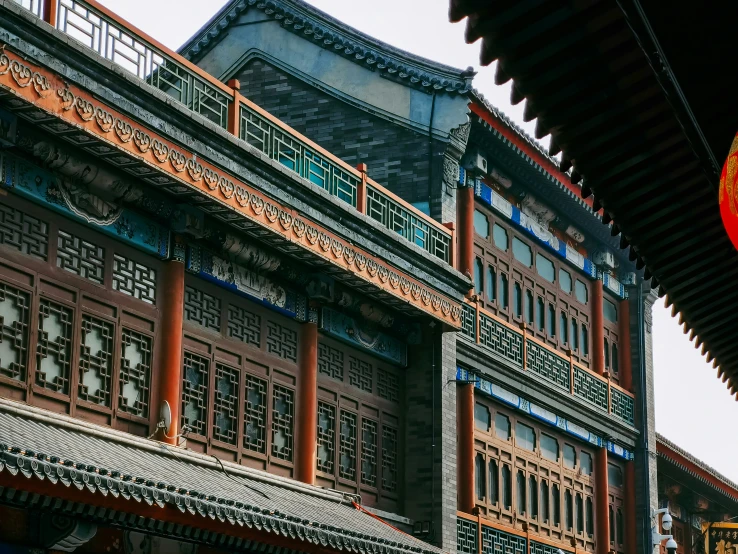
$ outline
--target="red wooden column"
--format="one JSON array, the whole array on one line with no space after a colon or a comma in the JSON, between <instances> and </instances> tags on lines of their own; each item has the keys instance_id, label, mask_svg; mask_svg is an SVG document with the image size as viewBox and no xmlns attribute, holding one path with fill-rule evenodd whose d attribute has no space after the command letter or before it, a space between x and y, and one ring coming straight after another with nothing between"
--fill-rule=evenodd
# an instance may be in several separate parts
<instances>
[{"instance_id":1,"label":"red wooden column","mask_svg":"<svg viewBox=\"0 0 738 554\"><path fill-rule=\"evenodd\" d=\"M458 415L457 427L458 431L457 464L457 485L458 509L463 512L472 514L475 504L474 475L474 457L475 453L474 442L474 384L460 384L457 389Z\"/></svg>"},{"instance_id":2,"label":"red wooden column","mask_svg":"<svg viewBox=\"0 0 738 554\"><path fill-rule=\"evenodd\" d=\"M178 442L177 436L179 432L181 405L183 323L184 307L184 262L176 259L165 262L161 283L162 302L161 307L161 339L160 360L158 376L158 401L153 407L158 417L158 412L165 400L169 405L171 412L171 425L166 437L161 430L157 431L157 439L175 446ZM178 246L174 246L175 252Z\"/></svg>"},{"instance_id":3,"label":"red wooden column","mask_svg":"<svg viewBox=\"0 0 738 554\"><path fill-rule=\"evenodd\" d=\"M474 235L474 228L473 224L474 214L474 189L471 187L459 187L457 190L457 198L458 240L459 242L458 271L463 274L473 277L474 273L473 267L474 257L473 253Z\"/></svg>"},{"instance_id":4,"label":"red wooden column","mask_svg":"<svg viewBox=\"0 0 738 554\"><path fill-rule=\"evenodd\" d=\"M626 554L636 554L637 547L636 532L636 505L635 501L636 491L635 468L635 462L631 460L625 464L625 503L624 507L625 515L625 526Z\"/></svg>"},{"instance_id":5,"label":"red wooden column","mask_svg":"<svg viewBox=\"0 0 738 554\"><path fill-rule=\"evenodd\" d=\"M620 386L633 393L632 369L631 362L630 327L630 319L629 300L626 298L619 303L619 324L620 370Z\"/></svg>"},{"instance_id":6,"label":"red wooden column","mask_svg":"<svg viewBox=\"0 0 738 554\"><path fill-rule=\"evenodd\" d=\"M595 500L596 514L595 518L596 524L596 554L608 554L610 550L609 495L608 474L607 449L603 447L596 452L595 461Z\"/></svg>"},{"instance_id":7,"label":"red wooden column","mask_svg":"<svg viewBox=\"0 0 738 554\"><path fill-rule=\"evenodd\" d=\"M45 22L50 24L52 27L56 27L58 10L58 0L43 0L43 18Z\"/></svg>"},{"instance_id":8,"label":"red wooden column","mask_svg":"<svg viewBox=\"0 0 738 554\"><path fill-rule=\"evenodd\" d=\"M297 409L297 425L295 441L296 446L295 465L295 479L304 483L314 485L316 469L317 429L317 384L318 362L318 339L317 310L311 308L308 312L308 320L301 325L299 340L299 383Z\"/></svg>"},{"instance_id":9,"label":"red wooden column","mask_svg":"<svg viewBox=\"0 0 738 554\"><path fill-rule=\"evenodd\" d=\"M602 279L599 275L593 284L592 291L592 359L593 365L592 369L599 375L603 375L605 371L604 354L604 337L603 314L603 283Z\"/></svg>"}]
</instances>

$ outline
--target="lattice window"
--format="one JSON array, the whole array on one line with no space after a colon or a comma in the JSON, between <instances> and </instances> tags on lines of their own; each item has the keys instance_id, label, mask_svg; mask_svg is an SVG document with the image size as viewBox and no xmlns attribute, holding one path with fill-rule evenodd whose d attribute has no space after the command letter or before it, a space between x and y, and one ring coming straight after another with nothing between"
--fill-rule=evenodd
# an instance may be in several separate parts
<instances>
[{"instance_id":1,"label":"lattice window","mask_svg":"<svg viewBox=\"0 0 738 554\"><path fill-rule=\"evenodd\" d=\"M244 401L245 405L244 414L245 423L244 432L244 448L251 451L266 454L267 397L268 383L264 380L249 375L245 375L245 397Z\"/></svg>"},{"instance_id":2,"label":"lattice window","mask_svg":"<svg viewBox=\"0 0 738 554\"><path fill-rule=\"evenodd\" d=\"M184 368L183 375L182 404L182 426L187 425L191 428L193 433L204 436L207 430L208 396L210 359L185 351L183 363Z\"/></svg>"},{"instance_id":3,"label":"lattice window","mask_svg":"<svg viewBox=\"0 0 738 554\"><path fill-rule=\"evenodd\" d=\"M272 415L272 443L271 452L274 457L292 462L294 433L293 429L294 409L294 393L292 390L279 385L273 385L273 392Z\"/></svg>"},{"instance_id":4,"label":"lattice window","mask_svg":"<svg viewBox=\"0 0 738 554\"><path fill-rule=\"evenodd\" d=\"M240 341L246 344L254 346L258 348L261 344L261 316L248 310L231 304L228 309L227 332L229 337Z\"/></svg>"},{"instance_id":5,"label":"lattice window","mask_svg":"<svg viewBox=\"0 0 738 554\"><path fill-rule=\"evenodd\" d=\"M371 393L373 389L373 366L368 362L352 356L349 359L349 367L348 371L349 379L349 384L367 392Z\"/></svg>"},{"instance_id":6,"label":"lattice window","mask_svg":"<svg viewBox=\"0 0 738 554\"><path fill-rule=\"evenodd\" d=\"M377 483L377 445L378 425L375 421L364 418L362 420L361 455L361 483L367 485L376 487Z\"/></svg>"},{"instance_id":7,"label":"lattice window","mask_svg":"<svg viewBox=\"0 0 738 554\"><path fill-rule=\"evenodd\" d=\"M464 554L479 554L478 547L478 528L476 522L457 517L457 552Z\"/></svg>"},{"instance_id":8,"label":"lattice window","mask_svg":"<svg viewBox=\"0 0 738 554\"><path fill-rule=\"evenodd\" d=\"M398 432L394 427L383 426L382 431L382 488L388 492L394 492L397 487L397 476L398 470L397 466Z\"/></svg>"},{"instance_id":9,"label":"lattice window","mask_svg":"<svg viewBox=\"0 0 738 554\"><path fill-rule=\"evenodd\" d=\"M46 260L48 255L48 224L22 211L4 204L0 204L0 245L16 250L24 254Z\"/></svg>"},{"instance_id":10,"label":"lattice window","mask_svg":"<svg viewBox=\"0 0 738 554\"><path fill-rule=\"evenodd\" d=\"M184 313L185 319L194 323L215 331L220 331L221 305L221 300L196 288L186 285L184 299Z\"/></svg>"},{"instance_id":11,"label":"lattice window","mask_svg":"<svg viewBox=\"0 0 738 554\"><path fill-rule=\"evenodd\" d=\"M399 380L397 375L389 371L381 369L378 369L377 374L377 393L379 397L395 402L399 402Z\"/></svg>"},{"instance_id":12,"label":"lattice window","mask_svg":"<svg viewBox=\"0 0 738 554\"><path fill-rule=\"evenodd\" d=\"M607 383L595 377L588 372L578 367L574 367L574 394L580 397L606 411L608 410L608 390Z\"/></svg>"},{"instance_id":13,"label":"lattice window","mask_svg":"<svg viewBox=\"0 0 738 554\"><path fill-rule=\"evenodd\" d=\"M567 390L570 390L570 366L569 361L553 353L547 349L532 341L527 341L527 368L533 371L547 380Z\"/></svg>"},{"instance_id":14,"label":"lattice window","mask_svg":"<svg viewBox=\"0 0 738 554\"><path fill-rule=\"evenodd\" d=\"M480 344L492 349L494 352L517 365L522 365L522 335L513 331L484 314L480 314Z\"/></svg>"},{"instance_id":15,"label":"lattice window","mask_svg":"<svg viewBox=\"0 0 738 554\"><path fill-rule=\"evenodd\" d=\"M297 334L294 330L269 320L267 327L267 352L289 361L297 363Z\"/></svg>"},{"instance_id":16,"label":"lattice window","mask_svg":"<svg viewBox=\"0 0 738 554\"><path fill-rule=\"evenodd\" d=\"M344 375L344 355L342 351L319 342L318 349L318 368L319 372L339 381L343 381Z\"/></svg>"},{"instance_id":17,"label":"lattice window","mask_svg":"<svg viewBox=\"0 0 738 554\"><path fill-rule=\"evenodd\" d=\"M213 405L214 418L212 425L214 439L233 445L237 443L239 408L238 394L239 390L239 370L217 363L215 370L215 383Z\"/></svg>"},{"instance_id":18,"label":"lattice window","mask_svg":"<svg viewBox=\"0 0 738 554\"><path fill-rule=\"evenodd\" d=\"M117 253L114 253L113 260L112 289L115 290L153 305L156 299L156 270Z\"/></svg>"},{"instance_id":19,"label":"lattice window","mask_svg":"<svg viewBox=\"0 0 738 554\"><path fill-rule=\"evenodd\" d=\"M58 230L57 257L57 266L81 277L102 285L104 281L104 271L105 249L63 230Z\"/></svg>"},{"instance_id":20,"label":"lattice window","mask_svg":"<svg viewBox=\"0 0 738 554\"><path fill-rule=\"evenodd\" d=\"M619 390L613 387L611 390L611 407L613 415L632 425L634 424L634 403L633 398L625 394Z\"/></svg>"},{"instance_id":21,"label":"lattice window","mask_svg":"<svg viewBox=\"0 0 738 554\"><path fill-rule=\"evenodd\" d=\"M69 395L74 314L72 310L64 306L42 298L39 304L39 329L37 355L36 384L44 388Z\"/></svg>"},{"instance_id":22,"label":"lattice window","mask_svg":"<svg viewBox=\"0 0 738 554\"><path fill-rule=\"evenodd\" d=\"M118 406L121 411L143 417L148 417L153 341L149 336L124 328L122 330L121 361L119 380L120 391L118 401Z\"/></svg>"},{"instance_id":23,"label":"lattice window","mask_svg":"<svg viewBox=\"0 0 738 554\"><path fill-rule=\"evenodd\" d=\"M353 481L356 481L356 463L357 441L357 416L353 413L343 410L340 416L340 441L339 446L340 450L339 473L339 477Z\"/></svg>"},{"instance_id":24,"label":"lattice window","mask_svg":"<svg viewBox=\"0 0 738 554\"><path fill-rule=\"evenodd\" d=\"M461 321L462 325L462 334L474 340L476 339L476 312L474 308L464 303L462 306L462 317Z\"/></svg>"},{"instance_id":25,"label":"lattice window","mask_svg":"<svg viewBox=\"0 0 738 554\"><path fill-rule=\"evenodd\" d=\"M482 554L526 554L527 550L526 540L525 538L514 535L486 526L482 526Z\"/></svg>"},{"instance_id":26,"label":"lattice window","mask_svg":"<svg viewBox=\"0 0 738 554\"><path fill-rule=\"evenodd\" d=\"M318 402L318 409L317 434L317 470L327 473L331 473L334 471L335 457L336 408L332 405L324 402Z\"/></svg>"},{"instance_id":27,"label":"lattice window","mask_svg":"<svg viewBox=\"0 0 738 554\"><path fill-rule=\"evenodd\" d=\"M559 552L570 552L558 547L554 547L550 545L541 543L535 541L531 541L530 546L530 554L556 554Z\"/></svg>"},{"instance_id":28,"label":"lattice window","mask_svg":"<svg viewBox=\"0 0 738 554\"><path fill-rule=\"evenodd\" d=\"M0 282L0 375L15 380L25 382L27 369L27 360L29 336L30 304L30 294Z\"/></svg>"},{"instance_id":29,"label":"lattice window","mask_svg":"<svg viewBox=\"0 0 738 554\"><path fill-rule=\"evenodd\" d=\"M80 380L78 394L80 399L97 404L111 407L112 376L114 359L114 324L88 315L83 315L82 322L80 345L79 374Z\"/></svg>"}]
</instances>

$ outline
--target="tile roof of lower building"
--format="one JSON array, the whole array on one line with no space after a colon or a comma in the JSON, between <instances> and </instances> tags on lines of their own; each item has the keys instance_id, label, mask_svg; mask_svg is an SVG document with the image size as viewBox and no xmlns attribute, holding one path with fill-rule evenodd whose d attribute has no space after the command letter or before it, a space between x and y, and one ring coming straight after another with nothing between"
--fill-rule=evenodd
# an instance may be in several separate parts
<instances>
[{"instance_id":1,"label":"tile roof of lower building","mask_svg":"<svg viewBox=\"0 0 738 554\"><path fill-rule=\"evenodd\" d=\"M413 552L425 554L439 554L439 549L402 532L359 509L352 502L356 497L307 485L227 462L221 462L213 457L165 445L0 398L0 470L56 482L96 488L100 492L138 501L173 505L193 512L193 526L197 526L197 517L217 517L233 523L268 531L282 537L294 537L298 550L300 541L338 550L382 554Z\"/></svg>"}]
</instances>

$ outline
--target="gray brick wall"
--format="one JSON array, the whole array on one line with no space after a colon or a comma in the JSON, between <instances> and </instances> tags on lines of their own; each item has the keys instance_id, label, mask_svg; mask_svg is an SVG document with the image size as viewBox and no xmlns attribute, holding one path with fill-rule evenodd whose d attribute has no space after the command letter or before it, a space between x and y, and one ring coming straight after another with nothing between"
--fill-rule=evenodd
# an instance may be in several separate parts
<instances>
[{"instance_id":1,"label":"gray brick wall","mask_svg":"<svg viewBox=\"0 0 738 554\"><path fill-rule=\"evenodd\" d=\"M429 169L432 169L432 186L431 215L441 218L442 195L440 191L443 153L447 144L433 140L433 166L429 168L428 158L429 148L427 132L418 132L363 110L324 92L260 59L252 59L236 77L240 81L242 94L313 141L353 166L362 163L367 163L369 176L408 202L428 202Z\"/></svg>"}]
</instances>

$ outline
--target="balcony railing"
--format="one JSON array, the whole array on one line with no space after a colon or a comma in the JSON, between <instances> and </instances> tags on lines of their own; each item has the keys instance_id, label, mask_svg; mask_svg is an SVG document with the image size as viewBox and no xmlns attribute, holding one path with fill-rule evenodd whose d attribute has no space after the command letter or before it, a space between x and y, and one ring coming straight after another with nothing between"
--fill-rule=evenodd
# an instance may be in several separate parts
<instances>
[{"instance_id":1,"label":"balcony railing","mask_svg":"<svg viewBox=\"0 0 738 554\"><path fill-rule=\"evenodd\" d=\"M557 351L527 333L525 328L518 328L485 311L475 304L464 303L462 307L462 328L461 333L505 362L519 370L532 372L539 378L549 383L553 388L565 391L604 412L608 413L629 425L634 426L634 396L611 381L574 362L572 356Z\"/></svg>"},{"instance_id":2,"label":"balcony railing","mask_svg":"<svg viewBox=\"0 0 738 554\"><path fill-rule=\"evenodd\" d=\"M233 134L302 177L450 265L452 234L447 228L391 193L359 171L325 150L249 101L240 94L92 0L14 0L19 4L85 46L163 92L187 108Z\"/></svg>"}]
</instances>

